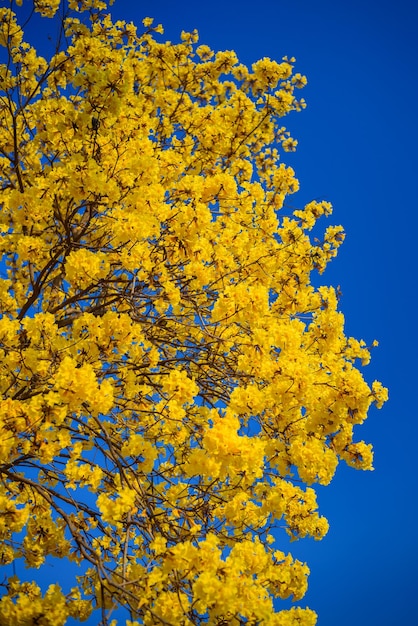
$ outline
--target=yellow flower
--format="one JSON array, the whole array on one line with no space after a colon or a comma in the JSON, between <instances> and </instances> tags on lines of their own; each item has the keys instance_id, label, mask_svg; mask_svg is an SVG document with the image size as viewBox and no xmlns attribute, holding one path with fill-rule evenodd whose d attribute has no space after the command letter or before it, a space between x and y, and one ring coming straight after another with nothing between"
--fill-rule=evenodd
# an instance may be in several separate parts
<instances>
[{"instance_id":1,"label":"yellow flower","mask_svg":"<svg viewBox=\"0 0 418 626\"><path fill-rule=\"evenodd\" d=\"M47 567L51 556L82 565L69 594L53 584L43 595L38 585L8 578L0 605L0 624L64 624L70 616L82 622L96 606L105 622L119 605L136 617L131 626L165 623L191 625L191 621L314 626L317 616L308 609L281 610L275 599L301 599L307 590L308 566L277 549L271 528L279 524L293 540L309 536L319 541L328 531L328 521L319 514L313 483L329 484L340 459L358 469L372 469L372 446L352 440L354 431L366 418L371 404L381 407L389 395L379 381L369 385L360 369L370 361L370 350L364 342L346 335L338 288L319 286L311 278L335 257L345 235L340 225L321 228L319 220L333 213L329 202L314 201L297 210L280 213L300 187L294 170L280 160L298 144L282 122L285 115L306 105L294 95L307 79L293 70L294 59L261 59L246 68L230 50L216 52L199 43L198 31L182 32L180 43L158 41L162 26L145 16L142 31L121 20L113 21L107 0L67 0L62 36L48 59L40 56L19 24L21 9L0 8L0 43L5 61L0 71L4 97L0 129L2 193L0 222L0 383L2 395L0 402L0 537L4 545L0 561L9 566L21 557L29 568ZM34 0L39 19L56 16L61 0Z\"/></svg>"}]
</instances>

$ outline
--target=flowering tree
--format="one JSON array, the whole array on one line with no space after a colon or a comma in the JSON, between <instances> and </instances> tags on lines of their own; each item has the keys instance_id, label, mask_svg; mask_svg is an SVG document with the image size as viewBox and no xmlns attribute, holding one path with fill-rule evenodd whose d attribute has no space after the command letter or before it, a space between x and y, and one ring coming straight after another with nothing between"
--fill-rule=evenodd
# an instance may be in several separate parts
<instances>
[{"instance_id":1,"label":"flowering tree","mask_svg":"<svg viewBox=\"0 0 418 626\"><path fill-rule=\"evenodd\" d=\"M215 53L205 45L197 46L198 33L183 33L179 44L159 43L161 28L146 17L141 35L132 24L112 21L103 0L54 0L12 1L0 10L0 179L1 183L0 376L0 506L1 564L29 567L29 577L14 575L1 579L0 624L62 626L70 616L83 622L97 608L102 625L111 623L113 609L125 606L129 624L223 624L314 625L317 617L309 608L280 609L280 599L301 600L307 588L308 567L277 549L274 528L284 527L292 539L325 536L329 523L318 514L313 483L329 484L340 459L358 469L372 469L371 446L353 440L353 426L364 422L371 402L380 407L388 394L378 381L369 387L355 363L367 364L370 354L364 343L346 336L335 289L311 286L311 273L322 272L344 239L342 227L328 226L319 242L309 236L318 219L332 212L328 202L313 202L291 214L281 212L285 198L299 189L293 170L279 161L279 153L294 150L296 143L282 125L282 117L305 106L294 94L306 82L287 57L279 63L263 58L248 69L230 51ZM31 7L44 18L56 18L62 26L55 50L46 60L25 40L21 25ZM68 575L43 590L31 579L54 558L78 564L78 574L68 586Z\"/></svg>"}]
</instances>

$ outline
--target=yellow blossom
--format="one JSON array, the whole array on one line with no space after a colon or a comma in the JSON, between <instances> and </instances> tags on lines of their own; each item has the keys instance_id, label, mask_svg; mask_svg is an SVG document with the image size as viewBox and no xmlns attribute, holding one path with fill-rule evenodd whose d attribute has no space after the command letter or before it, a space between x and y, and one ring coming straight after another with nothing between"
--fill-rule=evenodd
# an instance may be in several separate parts
<instances>
[{"instance_id":1,"label":"yellow blossom","mask_svg":"<svg viewBox=\"0 0 418 626\"><path fill-rule=\"evenodd\" d=\"M340 460L357 469L372 470L372 446L354 438L372 403L380 408L388 398L388 391L378 380L369 385L362 371L372 356L366 342L347 336L339 289L312 281L336 255L345 235L342 226L322 226L332 212L331 203L318 200L289 212L289 197L300 189L295 171L280 160L298 146L282 119L306 104L295 96L307 79L294 69L295 58L261 59L246 67L232 50L216 51L199 42L198 31L182 31L179 42L161 42L162 26L145 16L140 27L112 17L107 0L36 0L32 5L41 22L48 17L62 36L38 50L31 43L24 1L0 9L0 45L5 62L0 67L0 175L2 192L0 218L0 512L1 564L10 567L22 559L30 581L57 559L81 565L75 576L68 567L64 591L55 583L43 593L37 584L14 577L3 580L5 593L0 602L0 624L62 625L69 619L110 621L114 609L126 610L130 626L172 623L315 625L317 615L309 608L282 609L281 600L301 601L307 589L308 565L283 552L274 528L283 527L292 541L306 536L319 540L328 532L328 521L319 513L314 486L329 484Z\"/></svg>"}]
</instances>

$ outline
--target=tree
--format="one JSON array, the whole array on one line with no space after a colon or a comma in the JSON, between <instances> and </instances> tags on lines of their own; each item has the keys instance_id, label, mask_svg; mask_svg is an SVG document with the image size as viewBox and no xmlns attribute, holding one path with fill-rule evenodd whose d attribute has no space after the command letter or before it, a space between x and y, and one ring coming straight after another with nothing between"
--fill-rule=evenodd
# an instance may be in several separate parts
<instances>
[{"instance_id":1,"label":"tree","mask_svg":"<svg viewBox=\"0 0 418 626\"><path fill-rule=\"evenodd\" d=\"M131 624L267 624L271 625L316 624L316 614L308 608L280 609L278 598L302 599L307 587L308 566L277 549L277 527L284 527L291 539L325 536L329 523L318 513L313 483L329 484L340 459L358 469L372 469L372 446L353 441L353 426L364 421L371 403L381 406L388 394L379 382L367 385L359 368L369 362L370 351L364 342L346 336L335 288L312 286L312 274L322 273L345 237L341 226L327 227L320 241L311 235L318 219L331 213L331 204L317 201L289 214L284 199L299 188L293 170L279 161L280 152L293 151L297 144L282 125L282 117L305 106L294 94L307 80L293 69L294 58L277 62L264 58L247 69L231 51L215 53L192 33L182 33L181 44L159 43L162 28L146 17L141 35L132 24L112 21L103 0L99 0L33 0L34 19L58 19L60 27L55 49L46 59L25 41L22 26L30 3L14 0L0 10L1 78L0 173L1 184L0 377L2 395L0 415L0 527L2 564L24 563L33 576L54 557L79 565L79 574L66 589L54 583L43 593L37 584L14 576L3 579L0 619L2 625L64 625L69 616L82 621L98 608L102 625L109 624L115 607L125 607Z\"/></svg>"}]
</instances>

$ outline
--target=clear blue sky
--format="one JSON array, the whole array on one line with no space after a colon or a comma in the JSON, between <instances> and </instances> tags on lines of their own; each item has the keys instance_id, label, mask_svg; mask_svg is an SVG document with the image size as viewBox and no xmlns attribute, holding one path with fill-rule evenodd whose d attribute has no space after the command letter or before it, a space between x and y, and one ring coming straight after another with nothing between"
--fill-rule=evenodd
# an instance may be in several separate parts
<instances>
[{"instance_id":1,"label":"clear blue sky","mask_svg":"<svg viewBox=\"0 0 418 626\"><path fill-rule=\"evenodd\" d=\"M323 276L323 283L341 285L347 332L369 344L376 338L381 342L364 374L370 382L377 378L390 388L390 400L381 411L373 410L367 422L358 429L358 435L375 446L375 472L359 472L341 465L330 487L317 489L320 506L332 526L322 543L304 540L291 544L292 553L310 564L311 574L306 603L319 614L318 626L393 626L418 623L418 545L416 528L418 413L414 392L416 388L418 344L414 321L417 282L418 146L418 5L412 0L356 0L342 3L335 0L262 0L212 0L208 2L160 0L115 0L113 15L139 23L146 15L165 25L165 38L177 42L181 30L199 29L200 41L216 49L235 49L241 61L250 64L264 55L279 60L285 55L297 57L297 70L309 77L304 93L308 108L283 120L300 143L295 155L287 155L285 160L295 168L302 187L298 195L291 198L292 204L302 204L314 198L325 198L334 204L333 223L342 224L348 234L338 256Z\"/></svg>"},{"instance_id":2,"label":"clear blue sky","mask_svg":"<svg viewBox=\"0 0 418 626\"><path fill-rule=\"evenodd\" d=\"M332 529L322 542L301 541L291 545L292 553L309 564L311 573L306 603L319 613L319 626L396 626L400 624L418 624L417 532L415 514L418 491L418 473L415 460L418 437L418 410L412 394L416 387L418 349L414 315L417 266L418 130L417 118L418 68L417 4L411 0L339 2L335 0L265 0L261 2L217 0L199 3L192 0L116 0L112 12L115 17L140 24L142 17L150 16L165 26L164 39L178 41L181 30L199 29L201 41L216 50L235 49L241 61L250 64L264 55L278 60L285 55L297 57L297 71L307 75L309 83L303 94L308 104L306 111L286 117L287 127L299 142L298 152L283 159L295 168L302 190L291 199L293 205L324 197L335 205L332 223L344 225L348 236L337 258L323 276L323 284L341 285L347 333L371 343L375 338L381 342L364 374L369 382L379 378L390 390L390 400L381 411L371 411L369 420L358 431L358 437L375 444L375 472L363 473L341 465L330 487L317 489L321 512L328 517Z\"/></svg>"}]
</instances>

